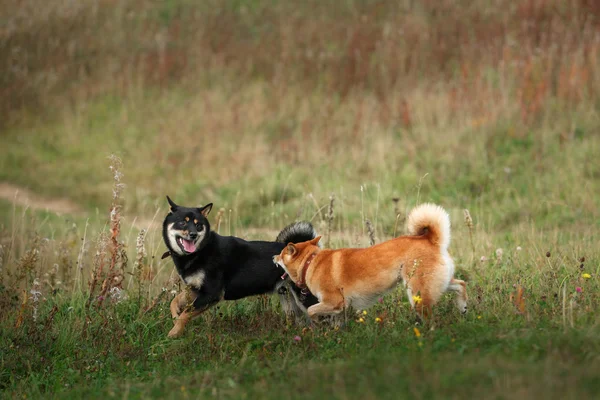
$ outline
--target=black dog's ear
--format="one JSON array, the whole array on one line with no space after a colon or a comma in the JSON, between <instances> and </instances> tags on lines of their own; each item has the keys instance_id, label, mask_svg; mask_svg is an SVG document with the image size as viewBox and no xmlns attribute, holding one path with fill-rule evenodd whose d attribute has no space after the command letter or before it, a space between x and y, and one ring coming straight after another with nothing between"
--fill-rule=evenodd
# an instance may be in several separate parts
<instances>
[{"instance_id":1,"label":"black dog's ear","mask_svg":"<svg viewBox=\"0 0 600 400\"><path fill-rule=\"evenodd\" d=\"M171 200L169 196L166 196L168 202L170 207L170 211L173 212L175 212L177 210L178 206Z\"/></svg>"},{"instance_id":2,"label":"black dog's ear","mask_svg":"<svg viewBox=\"0 0 600 400\"><path fill-rule=\"evenodd\" d=\"M211 202L203 207L199 208L199 212L206 217L207 217L211 210L213 205Z\"/></svg>"}]
</instances>

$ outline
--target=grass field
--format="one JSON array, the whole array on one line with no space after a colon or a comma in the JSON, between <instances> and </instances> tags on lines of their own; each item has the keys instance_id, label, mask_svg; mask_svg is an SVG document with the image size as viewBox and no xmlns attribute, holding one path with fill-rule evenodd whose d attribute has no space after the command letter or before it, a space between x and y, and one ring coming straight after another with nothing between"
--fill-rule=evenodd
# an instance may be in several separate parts
<instances>
[{"instance_id":1,"label":"grass field","mask_svg":"<svg viewBox=\"0 0 600 400\"><path fill-rule=\"evenodd\" d=\"M0 365L0 398L496 398L595 398L600 390L600 199L600 10L594 1L415 1L279 2L275 1L99 0L92 5L55 1L0 2ZM447 295L425 324L418 325L400 288L362 315L347 315L343 328L298 326L285 319L275 298L264 296L220 304L189 325L184 337L172 341L165 337L172 325L167 307L173 295L183 289L169 259L159 260L165 249L160 233L168 193L180 205L215 203L209 222L221 233L271 241L282 227L297 219L310 219L333 248L366 245L403 234L406 214L419 202L436 202L448 210L453 224L450 250L470 295L468 315L460 316ZM473 223L466 223L464 209L469 210Z\"/></svg>"}]
</instances>

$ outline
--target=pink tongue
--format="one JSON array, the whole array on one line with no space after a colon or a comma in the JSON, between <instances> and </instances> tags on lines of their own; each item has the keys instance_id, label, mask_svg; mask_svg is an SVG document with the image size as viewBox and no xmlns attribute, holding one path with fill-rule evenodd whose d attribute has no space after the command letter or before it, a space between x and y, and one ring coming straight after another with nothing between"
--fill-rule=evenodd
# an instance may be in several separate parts
<instances>
[{"instance_id":1,"label":"pink tongue","mask_svg":"<svg viewBox=\"0 0 600 400\"><path fill-rule=\"evenodd\" d=\"M193 242L182 238L182 243L185 251L189 253L192 253L196 251L196 247Z\"/></svg>"}]
</instances>

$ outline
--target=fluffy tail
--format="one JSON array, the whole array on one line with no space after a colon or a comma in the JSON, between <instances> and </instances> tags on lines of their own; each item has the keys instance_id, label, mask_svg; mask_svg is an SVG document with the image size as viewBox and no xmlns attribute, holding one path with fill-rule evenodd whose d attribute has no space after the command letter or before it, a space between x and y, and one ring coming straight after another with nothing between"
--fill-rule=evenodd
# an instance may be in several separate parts
<instances>
[{"instance_id":1,"label":"fluffy tail","mask_svg":"<svg viewBox=\"0 0 600 400\"><path fill-rule=\"evenodd\" d=\"M287 243L286 244L290 242L295 243L299 243L307 241L314 239L318 235L311 223L306 221L299 221L291 224L285 227L278 235L275 242Z\"/></svg>"},{"instance_id":2,"label":"fluffy tail","mask_svg":"<svg viewBox=\"0 0 600 400\"><path fill-rule=\"evenodd\" d=\"M440 206L429 203L424 203L414 208L409 214L407 224L409 235L426 235L432 244L439 245L441 249L446 250L450 243L451 234L450 229L450 219L448 213Z\"/></svg>"}]
</instances>

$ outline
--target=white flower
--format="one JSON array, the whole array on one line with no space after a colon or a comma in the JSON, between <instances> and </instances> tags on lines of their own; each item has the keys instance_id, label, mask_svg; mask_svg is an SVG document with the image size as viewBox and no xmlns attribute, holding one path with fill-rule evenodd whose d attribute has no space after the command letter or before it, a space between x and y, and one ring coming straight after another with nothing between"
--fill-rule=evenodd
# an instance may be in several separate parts
<instances>
[{"instance_id":1,"label":"white flower","mask_svg":"<svg viewBox=\"0 0 600 400\"><path fill-rule=\"evenodd\" d=\"M32 296L32 300L35 302L37 302L42 293L38 290L31 289L30 293Z\"/></svg>"},{"instance_id":2,"label":"white flower","mask_svg":"<svg viewBox=\"0 0 600 400\"><path fill-rule=\"evenodd\" d=\"M496 256L496 258L499 262L502 258L503 254L503 250L502 248L498 248L498 250L497 248L495 252Z\"/></svg>"},{"instance_id":3,"label":"white flower","mask_svg":"<svg viewBox=\"0 0 600 400\"><path fill-rule=\"evenodd\" d=\"M110 298L114 301L118 303L128 298L127 293L123 290L117 287L113 287L109 292Z\"/></svg>"}]
</instances>

